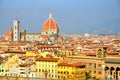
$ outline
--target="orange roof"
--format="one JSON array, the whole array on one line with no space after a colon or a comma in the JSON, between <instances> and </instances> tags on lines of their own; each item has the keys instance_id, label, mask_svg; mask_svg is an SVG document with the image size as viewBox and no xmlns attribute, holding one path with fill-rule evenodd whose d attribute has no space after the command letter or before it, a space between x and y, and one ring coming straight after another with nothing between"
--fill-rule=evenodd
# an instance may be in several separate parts
<instances>
[{"instance_id":1,"label":"orange roof","mask_svg":"<svg viewBox=\"0 0 120 80\"><path fill-rule=\"evenodd\" d=\"M78 62L62 62L64 63L59 63L58 66L63 66L76 67L81 66L85 66L85 65Z\"/></svg>"},{"instance_id":2,"label":"orange roof","mask_svg":"<svg viewBox=\"0 0 120 80\"><path fill-rule=\"evenodd\" d=\"M51 58L54 57L50 54L46 54L47 57Z\"/></svg>"},{"instance_id":3,"label":"orange roof","mask_svg":"<svg viewBox=\"0 0 120 80\"><path fill-rule=\"evenodd\" d=\"M112 45L108 46L108 49L113 49L113 47L115 46Z\"/></svg>"},{"instance_id":4,"label":"orange roof","mask_svg":"<svg viewBox=\"0 0 120 80\"><path fill-rule=\"evenodd\" d=\"M42 52L54 52L54 50L42 50Z\"/></svg>"},{"instance_id":5,"label":"orange roof","mask_svg":"<svg viewBox=\"0 0 120 80\"><path fill-rule=\"evenodd\" d=\"M20 56L18 57L22 60L25 60L29 58L35 58L32 56Z\"/></svg>"},{"instance_id":6,"label":"orange roof","mask_svg":"<svg viewBox=\"0 0 120 80\"><path fill-rule=\"evenodd\" d=\"M119 53L120 52L116 52L108 51L107 54L110 55L118 55Z\"/></svg>"},{"instance_id":7,"label":"orange roof","mask_svg":"<svg viewBox=\"0 0 120 80\"><path fill-rule=\"evenodd\" d=\"M4 54L6 50L4 50L0 49L0 54Z\"/></svg>"},{"instance_id":8,"label":"orange roof","mask_svg":"<svg viewBox=\"0 0 120 80\"><path fill-rule=\"evenodd\" d=\"M64 38L60 35L59 34L58 39L61 39Z\"/></svg>"},{"instance_id":9,"label":"orange roof","mask_svg":"<svg viewBox=\"0 0 120 80\"><path fill-rule=\"evenodd\" d=\"M26 67L30 65L35 64L35 62L31 63L26 63L18 65L21 67Z\"/></svg>"},{"instance_id":10,"label":"orange roof","mask_svg":"<svg viewBox=\"0 0 120 80\"><path fill-rule=\"evenodd\" d=\"M9 51L5 51L5 53L25 53L25 51L19 50L7 50Z\"/></svg>"},{"instance_id":11,"label":"orange roof","mask_svg":"<svg viewBox=\"0 0 120 80\"><path fill-rule=\"evenodd\" d=\"M49 38L48 35L42 35L42 38Z\"/></svg>"},{"instance_id":12,"label":"orange roof","mask_svg":"<svg viewBox=\"0 0 120 80\"><path fill-rule=\"evenodd\" d=\"M19 56L20 59L24 60L28 57L25 56Z\"/></svg>"},{"instance_id":13,"label":"orange roof","mask_svg":"<svg viewBox=\"0 0 120 80\"><path fill-rule=\"evenodd\" d=\"M7 40L0 40L0 42L7 42Z\"/></svg>"},{"instance_id":14,"label":"orange roof","mask_svg":"<svg viewBox=\"0 0 120 80\"><path fill-rule=\"evenodd\" d=\"M56 62L60 59L58 58L44 58L40 57L35 59L37 60L35 61L47 61Z\"/></svg>"},{"instance_id":15,"label":"orange roof","mask_svg":"<svg viewBox=\"0 0 120 80\"><path fill-rule=\"evenodd\" d=\"M94 53L90 53L86 54L86 56L96 56L96 54Z\"/></svg>"},{"instance_id":16,"label":"orange roof","mask_svg":"<svg viewBox=\"0 0 120 80\"><path fill-rule=\"evenodd\" d=\"M60 46L51 46L46 45L42 46L37 46L37 48L60 48Z\"/></svg>"},{"instance_id":17,"label":"orange roof","mask_svg":"<svg viewBox=\"0 0 120 80\"><path fill-rule=\"evenodd\" d=\"M12 27L4 34L7 36L12 36L13 34Z\"/></svg>"},{"instance_id":18,"label":"orange roof","mask_svg":"<svg viewBox=\"0 0 120 80\"><path fill-rule=\"evenodd\" d=\"M59 30L59 27L56 21L53 19L52 14L50 14L48 20L45 20L47 21L43 24L42 31L53 30Z\"/></svg>"}]
</instances>

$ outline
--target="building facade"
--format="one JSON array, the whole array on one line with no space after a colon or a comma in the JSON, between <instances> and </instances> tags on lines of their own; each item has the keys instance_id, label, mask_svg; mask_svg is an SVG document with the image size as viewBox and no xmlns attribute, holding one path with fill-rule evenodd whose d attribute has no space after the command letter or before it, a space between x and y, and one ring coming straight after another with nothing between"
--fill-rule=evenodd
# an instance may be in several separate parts
<instances>
[{"instance_id":1,"label":"building facade","mask_svg":"<svg viewBox=\"0 0 120 80\"><path fill-rule=\"evenodd\" d=\"M105 77L105 72L104 68L105 62L104 57L105 59L106 49L108 48L104 47L100 47L96 48L96 54L91 56L87 55L88 56L72 56L68 58L72 59L72 61L80 62L81 63L85 65L86 65L87 73L88 75L89 73L89 77L94 78L100 79L103 80Z\"/></svg>"},{"instance_id":2,"label":"building facade","mask_svg":"<svg viewBox=\"0 0 120 80\"><path fill-rule=\"evenodd\" d=\"M42 41L42 38L40 33L26 33L26 41Z\"/></svg>"},{"instance_id":3,"label":"building facade","mask_svg":"<svg viewBox=\"0 0 120 80\"><path fill-rule=\"evenodd\" d=\"M0 76L5 76L6 73L5 68L5 64L3 63L1 64L0 65Z\"/></svg>"},{"instance_id":4,"label":"building facade","mask_svg":"<svg viewBox=\"0 0 120 80\"><path fill-rule=\"evenodd\" d=\"M62 62L58 64L58 80L85 80L86 78L86 70L85 65L82 64L78 62Z\"/></svg>"},{"instance_id":5,"label":"building facade","mask_svg":"<svg viewBox=\"0 0 120 80\"><path fill-rule=\"evenodd\" d=\"M108 56L110 57L106 57L105 62L105 67L104 65L105 71L105 77L106 79L119 80L120 78L120 57L119 56L117 57L112 57Z\"/></svg>"},{"instance_id":6,"label":"building facade","mask_svg":"<svg viewBox=\"0 0 120 80\"><path fill-rule=\"evenodd\" d=\"M38 57L36 60L36 69L37 77L42 78L55 79L57 79L57 72L58 68L57 65L57 61L60 59L56 58L44 58Z\"/></svg>"},{"instance_id":7,"label":"building facade","mask_svg":"<svg viewBox=\"0 0 120 80\"><path fill-rule=\"evenodd\" d=\"M99 46L101 47L97 47L96 50L96 54L92 55L88 55L84 56L86 55L74 56L69 57L68 56L69 60L79 62L86 65L87 73L87 78L96 79L105 80L103 79L112 80L119 80L120 78L120 62L119 55L115 56L114 55L110 56L106 54L108 54L107 51L107 47L103 46Z\"/></svg>"}]
</instances>

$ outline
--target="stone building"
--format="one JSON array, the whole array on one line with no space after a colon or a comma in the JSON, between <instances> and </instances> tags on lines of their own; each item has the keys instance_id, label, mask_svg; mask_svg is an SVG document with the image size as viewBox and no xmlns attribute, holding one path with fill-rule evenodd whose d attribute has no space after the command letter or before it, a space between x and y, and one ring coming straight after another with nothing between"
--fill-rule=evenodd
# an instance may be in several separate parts
<instances>
[{"instance_id":1,"label":"stone building","mask_svg":"<svg viewBox=\"0 0 120 80\"><path fill-rule=\"evenodd\" d=\"M68 60L79 62L86 65L87 73L88 75L89 73L89 77L94 78L96 78L102 80L106 79L110 80L108 79L116 80L120 79L120 58L119 60L120 55L111 55L113 56L108 55L107 47L103 46L99 46L101 47L97 47L96 50L96 54L92 55L94 54L90 54L78 56L71 56L67 57L70 59Z\"/></svg>"}]
</instances>

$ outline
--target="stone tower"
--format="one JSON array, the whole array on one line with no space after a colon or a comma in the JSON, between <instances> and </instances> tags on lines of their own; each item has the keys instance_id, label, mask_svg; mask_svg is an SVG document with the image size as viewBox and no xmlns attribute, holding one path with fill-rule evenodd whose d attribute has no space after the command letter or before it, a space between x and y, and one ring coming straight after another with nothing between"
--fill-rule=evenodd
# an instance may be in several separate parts
<instances>
[{"instance_id":1,"label":"stone tower","mask_svg":"<svg viewBox=\"0 0 120 80\"><path fill-rule=\"evenodd\" d=\"M19 20L16 19L16 21L15 19L13 25L14 23L14 41L20 41L20 37L19 28Z\"/></svg>"},{"instance_id":2,"label":"stone tower","mask_svg":"<svg viewBox=\"0 0 120 80\"><path fill-rule=\"evenodd\" d=\"M101 47L97 47L96 49L97 53L96 51L96 57L99 59L104 59L107 53L107 47L105 46L99 46Z\"/></svg>"},{"instance_id":3,"label":"stone tower","mask_svg":"<svg viewBox=\"0 0 120 80\"><path fill-rule=\"evenodd\" d=\"M24 30L26 29L22 30L21 34L20 32L20 37L21 41L26 41L26 30Z\"/></svg>"}]
</instances>

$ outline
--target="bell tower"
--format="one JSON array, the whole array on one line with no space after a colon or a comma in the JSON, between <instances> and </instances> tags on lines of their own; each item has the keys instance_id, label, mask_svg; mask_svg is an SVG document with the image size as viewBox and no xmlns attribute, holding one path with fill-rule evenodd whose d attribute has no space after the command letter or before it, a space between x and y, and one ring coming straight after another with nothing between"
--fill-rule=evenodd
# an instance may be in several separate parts
<instances>
[{"instance_id":1,"label":"bell tower","mask_svg":"<svg viewBox=\"0 0 120 80\"><path fill-rule=\"evenodd\" d=\"M20 39L19 26L19 20L16 19L16 21L15 19L13 25L14 23L14 41L19 41Z\"/></svg>"},{"instance_id":2,"label":"bell tower","mask_svg":"<svg viewBox=\"0 0 120 80\"><path fill-rule=\"evenodd\" d=\"M97 47L96 50L96 57L99 59L104 59L107 53L107 47L105 46L99 46L101 47Z\"/></svg>"}]
</instances>

